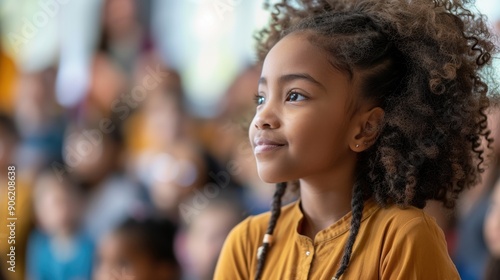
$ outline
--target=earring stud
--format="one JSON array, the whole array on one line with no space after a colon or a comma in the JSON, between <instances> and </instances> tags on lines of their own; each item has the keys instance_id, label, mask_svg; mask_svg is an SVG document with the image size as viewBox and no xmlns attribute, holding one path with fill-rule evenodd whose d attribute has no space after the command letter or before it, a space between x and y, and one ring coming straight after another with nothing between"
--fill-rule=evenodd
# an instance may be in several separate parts
<instances>
[{"instance_id":1,"label":"earring stud","mask_svg":"<svg viewBox=\"0 0 500 280\"><path fill-rule=\"evenodd\" d=\"M358 148L359 148L359 144L356 144L355 147Z\"/></svg>"}]
</instances>

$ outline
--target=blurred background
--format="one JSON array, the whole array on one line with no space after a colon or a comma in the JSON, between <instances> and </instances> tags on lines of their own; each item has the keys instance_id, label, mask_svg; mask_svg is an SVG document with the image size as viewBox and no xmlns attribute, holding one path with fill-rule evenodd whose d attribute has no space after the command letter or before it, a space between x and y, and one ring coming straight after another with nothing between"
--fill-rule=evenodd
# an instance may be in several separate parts
<instances>
[{"instance_id":1,"label":"blurred background","mask_svg":"<svg viewBox=\"0 0 500 280\"><path fill-rule=\"evenodd\" d=\"M260 73L254 52L254 33L269 21L262 0L0 0L0 279L14 280L23 279L77 280L88 279L172 279L195 280L211 279L221 247L231 228L249 215L268 211L274 187L259 180L247 135L247 127L254 112L253 98ZM497 140L494 154L481 184L462 195L455 211L444 210L438 204L430 203L426 210L435 217L445 233L451 255L463 279L480 279L500 272L500 192L498 155L500 148ZM7 224L8 187L7 170L14 164L16 173L15 244L15 263L10 262L12 253ZM489 17L492 28L500 32L500 1L482 0L477 3L478 8ZM494 134L499 135L500 114L492 110L490 122ZM298 195L292 190L285 196L285 202L292 202ZM8 269L15 265L15 273Z\"/></svg>"}]
</instances>

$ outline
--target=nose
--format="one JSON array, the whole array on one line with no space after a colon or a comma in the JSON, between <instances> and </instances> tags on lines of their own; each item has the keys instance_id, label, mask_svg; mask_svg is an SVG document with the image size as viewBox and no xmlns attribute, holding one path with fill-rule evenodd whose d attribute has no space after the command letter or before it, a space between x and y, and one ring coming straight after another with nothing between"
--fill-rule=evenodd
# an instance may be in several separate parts
<instances>
[{"instance_id":1,"label":"nose","mask_svg":"<svg viewBox=\"0 0 500 280\"><path fill-rule=\"evenodd\" d=\"M271 105L267 103L264 107L259 110L258 109L254 118L254 124L255 128L259 130L270 129L276 129L280 127L280 122L278 117L273 107L268 105Z\"/></svg>"}]
</instances>

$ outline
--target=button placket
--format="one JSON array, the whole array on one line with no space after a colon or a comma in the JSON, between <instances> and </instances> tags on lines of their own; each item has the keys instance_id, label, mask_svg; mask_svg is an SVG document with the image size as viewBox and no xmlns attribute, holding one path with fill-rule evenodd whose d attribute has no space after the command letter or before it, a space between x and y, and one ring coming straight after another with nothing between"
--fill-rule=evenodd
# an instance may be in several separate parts
<instances>
[{"instance_id":1,"label":"button placket","mask_svg":"<svg viewBox=\"0 0 500 280\"><path fill-rule=\"evenodd\" d=\"M303 237L301 240L302 246L301 246L303 251L302 251L300 259L301 259L300 272L301 277L297 279L308 279L310 270L312 266L312 264L314 253L314 247L311 241L307 238Z\"/></svg>"}]
</instances>

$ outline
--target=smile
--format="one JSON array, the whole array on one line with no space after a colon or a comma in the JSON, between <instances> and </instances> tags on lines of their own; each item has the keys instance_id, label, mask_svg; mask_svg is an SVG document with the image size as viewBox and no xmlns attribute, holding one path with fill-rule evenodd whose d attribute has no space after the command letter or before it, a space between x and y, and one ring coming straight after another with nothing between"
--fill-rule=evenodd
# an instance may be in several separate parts
<instances>
[{"instance_id":1,"label":"smile","mask_svg":"<svg viewBox=\"0 0 500 280\"><path fill-rule=\"evenodd\" d=\"M287 145L282 141L274 141L269 139L263 138L256 138L254 141L255 146L254 149L254 153L256 154L260 154L264 153L273 152L282 148Z\"/></svg>"},{"instance_id":2,"label":"smile","mask_svg":"<svg viewBox=\"0 0 500 280\"><path fill-rule=\"evenodd\" d=\"M264 153L276 151L285 146L286 145L270 144L261 144L263 145L259 145L255 146L254 151L255 154L259 154Z\"/></svg>"}]
</instances>

